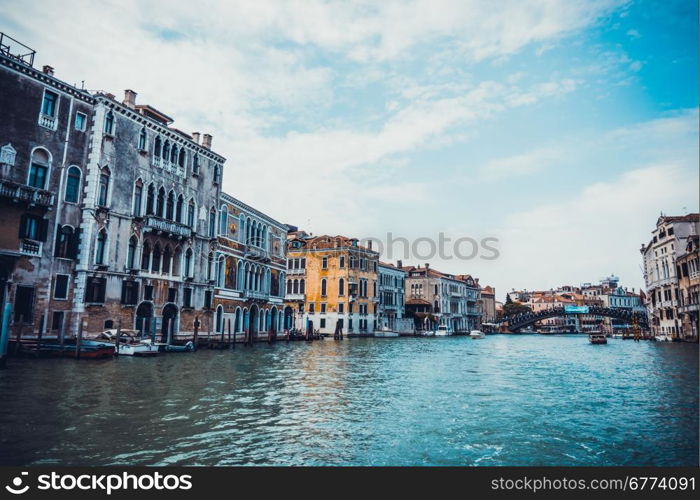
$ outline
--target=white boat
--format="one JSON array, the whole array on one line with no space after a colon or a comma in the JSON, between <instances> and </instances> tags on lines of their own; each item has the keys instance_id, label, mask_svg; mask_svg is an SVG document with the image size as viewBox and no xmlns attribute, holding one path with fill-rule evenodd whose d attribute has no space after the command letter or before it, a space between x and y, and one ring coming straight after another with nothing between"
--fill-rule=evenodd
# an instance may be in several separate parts
<instances>
[{"instance_id":1,"label":"white boat","mask_svg":"<svg viewBox=\"0 0 700 500\"><path fill-rule=\"evenodd\" d=\"M421 336L427 336L425 337L435 336L435 332L432 330L422 330L424 331L420 331L419 334Z\"/></svg>"},{"instance_id":2,"label":"white boat","mask_svg":"<svg viewBox=\"0 0 700 500\"><path fill-rule=\"evenodd\" d=\"M621 333L613 333L612 336L612 338L621 338L619 339L623 338L623 334Z\"/></svg>"},{"instance_id":3,"label":"white boat","mask_svg":"<svg viewBox=\"0 0 700 500\"><path fill-rule=\"evenodd\" d=\"M159 346L154 345L150 342L142 342L138 340L136 336L138 332L134 330L121 330L117 347L117 329L110 329L101 333L97 338L111 343L115 345L115 354L129 356L148 356L157 355L159 351Z\"/></svg>"},{"instance_id":4,"label":"white boat","mask_svg":"<svg viewBox=\"0 0 700 500\"><path fill-rule=\"evenodd\" d=\"M434 336L451 336L452 332L450 331L446 325L439 325L437 329L433 332Z\"/></svg>"},{"instance_id":5,"label":"white boat","mask_svg":"<svg viewBox=\"0 0 700 500\"><path fill-rule=\"evenodd\" d=\"M661 342L672 342L673 340L671 336L667 334L659 334L654 337L655 340Z\"/></svg>"},{"instance_id":6,"label":"white boat","mask_svg":"<svg viewBox=\"0 0 700 500\"><path fill-rule=\"evenodd\" d=\"M481 339L485 338L485 334L482 331L478 330L471 330L470 335L469 333L470 338L475 339Z\"/></svg>"}]
</instances>

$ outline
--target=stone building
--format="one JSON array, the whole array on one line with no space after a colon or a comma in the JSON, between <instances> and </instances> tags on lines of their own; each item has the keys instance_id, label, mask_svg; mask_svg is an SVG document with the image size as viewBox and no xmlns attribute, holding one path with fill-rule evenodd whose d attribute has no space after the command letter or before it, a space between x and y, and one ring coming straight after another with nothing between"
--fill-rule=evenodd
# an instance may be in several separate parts
<instances>
[{"instance_id":1,"label":"stone building","mask_svg":"<svg viewBox=\"0 0 700 500\"><path fill-rule=\"evenodd\" d=\"M38 70L33 67L34 51L0 33L0 115L0 226L4 227L0 235L0 306L12 305L11 333L26 335L64 335L71 319L74 290L74 274L80 251L79 239L82 214L81 205L85 187L88 145L92 131L91 122L94 99L90 94L56 78L50 65Z\"/></svg>"},{"instance_id":2,"label":"stone building","mask_svg":"<svg viewBox=\"0 0 700 500\"><path fill-rule=\"evenodd\" d=\"M699 247L699 239L698 235L687 236L684 251L676 258L676 273L678 277L679 293L679 300L678 313L681 319L683 338L689 341L698 342L698 327L700 304L699 296L700 290Z\"/></svg>"},{"instance_id":3,"label":"stone building","mask_svg":"<svg viewBox=\"0 0 700 500\"><path fill-rule=\"evenodd\" d=\"M490 286L480 287L479 308L481 312L481 319L482 323L495 323L497 319L496 310L496 303L495 294L496 292L494 288Z\"/></svg>"},{"instance_id":4,"label":"stone building","mask_svg":"<svg viewBox=\"0 0 700 500\"><path fill-rule=\"evenodd\" d=\"M287 227L230 195L222 193L219 209L218 238L218 249L209 256L209 277L215 281L216 291L214 304L215 310L214 332L219 335L227 335L229 331L242 339L244 332L250 331L254 337L261 337L282 331L285 285Z\"/></svg>"},{"instance_id":5,"label":"stone building","mask_svg":"<svg viewBox=\"0 0 700 500\"><path fill-rule=\"evenodd\" d=\"M424 267L418 266L405 266L401 268L407 272L406 289L406 315L414 319L416 330L426 330L433 329L440 325L446 325L454 332L467 332L480 327L481 319L481 313L478 306L479 296L479 289L478 280L473 279L470 275L452 275L432 269L427 262Z\"/></svg>"},{"instance_id":6,"label":"stone building","mask_svg":"<svg viewBox=\"0 0 700 500\"><path fill-rule=\"evenodd\" d=\"M378 329L394 331L401 333L413 332L413 322L404 320L405 283L407 272L389 263L379 262L378 267L378 289L377 316L376 320Z\"/></svg>"},{"instance_id":7,"label":"stone building","mask_svg":"<svg viewBox=\"0 0 700 500\"><path fill-rule=\"evenodd\" d=\"M92 126L81 194L81 241L75 281L74 317L85 316L89 334L113 327L134 328L163 340L174 339L180 332L191 336L196 318L203 332L210 328L214 288L207 275L209 255L216 247L219 195L225 159L211 150L212 135L187 134L171 126L174 120L152 106L136 104L136 92L126 90L122 102L109 93L96 93L90 121Z\"/></svg>"},{"instance_id":8,"label":"stone building","mask_svg":"<svg viewBox=\"0 0 700 500\"><path fill-rule=\"evenodd\" d=\"M370 247L360 246L358 239L341 236L310 236L303 232L296 231L290 234L287 244L287 273L285 303L285 327L305 331L308 325L323 334L333 334L338 329L347 335L372 335L375 329L378 298L378 253Z\"/></svg>"},{"instance_id":9,"label":"stone building","mask_svg":"<svg viewBox=\"0 0 700 500\"><path fill-rule=\"evenodd\" d=\"M676 338L683 338L688 335L692 335L692 330L686 331L680 313L681 301L680 288L677 260L686 254L688 237L698 236L699 214L693 213L682 216L670 216L662 215L657 219L656 226L652 233L652 237L648 244L642 246L640 250L643 260L643 269L646 288L646 303L652 335L666 335Z\"/></svg>"}]
</instances>

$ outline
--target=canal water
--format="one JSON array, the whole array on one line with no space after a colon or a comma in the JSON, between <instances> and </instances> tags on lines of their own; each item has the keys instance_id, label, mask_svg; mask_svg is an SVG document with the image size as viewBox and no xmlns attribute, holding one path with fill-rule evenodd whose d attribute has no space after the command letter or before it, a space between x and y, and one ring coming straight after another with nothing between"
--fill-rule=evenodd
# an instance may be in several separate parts
<instances>
[{"instance_id":1,"label":"canal water","mask_svg":"<svg viewBox=\"0 0 700 500\"><path fill-rule=\"evenodd\" d=\"M251 348L164 355L156 359L122 358L108 361L11 359L6 370L0 372L0 464L149 465L226 465L249 464L364 465L698 465L698 345L611 340L608 345L590 346L585 336L494 335L480 341L464 337L379 339L258 344Z\"/></svg>"}]
</instances>

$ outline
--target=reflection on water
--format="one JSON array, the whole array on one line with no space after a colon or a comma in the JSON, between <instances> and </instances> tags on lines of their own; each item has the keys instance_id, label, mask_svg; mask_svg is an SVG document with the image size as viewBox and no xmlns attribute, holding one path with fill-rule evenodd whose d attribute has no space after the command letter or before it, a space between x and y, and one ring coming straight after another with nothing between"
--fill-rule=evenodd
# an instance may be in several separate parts
<instances>
[{"instance_id":1,"label":"reflection on water","mask_svg":"<svg viewBox=\"0 0 700 500\"><path fill-rule=\"evenodd\" d=\"M0 376L0 464L163 465L306 464L322 465L698 465L698 345L611 340L606 346L590 346L585 336L491 336L477 342L466 337L381 339L260 344L252 348L165 355L153 360L123 357L114 361L12 360Z\"/></svg>"}]
</instances>

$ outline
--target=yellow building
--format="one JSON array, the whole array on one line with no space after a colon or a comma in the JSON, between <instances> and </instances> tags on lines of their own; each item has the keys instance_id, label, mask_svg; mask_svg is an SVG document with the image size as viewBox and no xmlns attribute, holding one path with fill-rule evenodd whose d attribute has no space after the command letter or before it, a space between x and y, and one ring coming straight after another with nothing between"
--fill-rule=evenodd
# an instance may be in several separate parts
<instances>
[{"instance_id":1,"label":"yellow building","mask_svg":"<svg viewBox=\"0 0 700 500\"><path fill-rule=\"evenodd\" d=\"M320 236L312 237L302 232L290 233L288 243L285 306L285 327L305 331L309 325L322 334L334 334L338 328L346 335L372 335L376 327L378 254L369 247L360 246L358 239L341 236Z\"/></svg>"}]
</instances>

